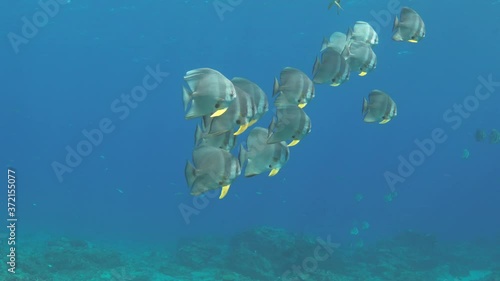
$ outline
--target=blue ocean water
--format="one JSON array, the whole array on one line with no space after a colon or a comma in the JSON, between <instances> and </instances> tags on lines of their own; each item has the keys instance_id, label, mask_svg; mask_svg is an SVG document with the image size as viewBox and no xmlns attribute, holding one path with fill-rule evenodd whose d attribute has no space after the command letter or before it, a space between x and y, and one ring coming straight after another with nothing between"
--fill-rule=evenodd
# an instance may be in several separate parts
<instances>
[{"instance_id":1,"label":"blue ocean water","mask_svg":"<svg viewBox=\"0 0 500 281\"><path fill-rule=\"evenodd\" d=\"M0 30L3 35L0 70L2 86L0 97L1 158L5 172L10 168L16 171L16 198L18 271L28 274L13 280L35 280L37 268L23 269L22 257L33 254L27 248L64 237L122 247L123 252L152 248L175 251L178 241L195 237L222 237L227 240L244 231L265 226L314 237L331 235L333 240L346 247L358 242L375 243L409 230L434 236L441 241L467 241L494 238L498 247L500 206L499 145L475 140L476 129L500 129L498 114L500 107L500 54L500 4L489 0L457 5L455 1L342 1L343 11L328 10L328 1L175 1L54 1L6 1L0 4L2 12ZM228 77L245 77L258 84L271 99L273 80L285 66L295 67L310 75L323 38L336 31L344 32L358 20L371 22L380 36L380 43L374 47L378 60L377 68L365 77L352 74L349 81L338 87L316 85L316 96L305 109L312 120L312 132L296 147L291 148L290 162L274 177L236 178L226 198L191 196L184 177L184 165L191 157L197 120L185 120L182 99L183 76L189 70L202 67L215 68ZM386 125L367 124L362 121L361 102L374 88L388 92L398 105L398 116ZM404 5L417 10L426 23L427 36L417 44L391 41L392 21ZM143 95L141 101L128 103L123 97L142 85L144 77L156 73L155 85ZM444 140L426 154L416 143L430 139L440 131ZM423 155L408 171L397 171L401 163ZM257 125L267 128L274 112L273 106ZM6 262L9 249L7 236L3 236L0 251ZM94 134L98 128L103 136L91 144L85 134ZM43 275L50 280L65 280L57 271ZM7 220L7 191L5 187L1 207ZM75 158L67 155L79 149L88 155ZM400 181L390 185L387 175L396 175ZM481 93L490 95L480 100L476 97L481 84ZM350 233L355 226L361 230L358 236ZM160 277L149 277L143 280L170 280ZM370 227L361 231L363 222L368 222ZM462 115L456 107L461 105L465 108ZM25 22L38 23L31 29ZM489 88L483 81L494 81ZM462 157L465 149L470 157ZM9 266L4 263L3 275Z\"/></svg>"}]
</instances>

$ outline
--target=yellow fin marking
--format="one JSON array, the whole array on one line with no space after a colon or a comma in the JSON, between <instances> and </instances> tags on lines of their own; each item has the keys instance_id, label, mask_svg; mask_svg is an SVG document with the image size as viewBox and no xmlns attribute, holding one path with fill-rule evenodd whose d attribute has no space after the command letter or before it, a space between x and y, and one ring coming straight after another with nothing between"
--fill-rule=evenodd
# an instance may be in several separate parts
<instances>
[{"instance_id":1,"label":"yellow fin marking","mask_svg":"<svg viewBox=\"0 0 500 281\"><path fill-rule=\"evenodd\" d=\"M291 147L296 145L301 141L299 140L293 140L289 145L288 143L288 147Z\"/></svg>"},{"instance_id":2,"label":"yellow fin marking","mask_svg":"<svg viewBox=\"0 0 500 281\"><path fill-rule=\"evenodd\" d=\"M226 112L228 108L226 107L227 108L220 109L214 112L210 117L218 117L225 113Z\"/></svg>"},{"instance_id":3,"label":"yellow fin marking","mask_svg":"<svg viewBox=\"0 0 500 281\"><path fill-rule=\"evenodd\" d=\"M241 134L249 127L249 123L241 125L240 125L239 129L233 134L236 136Z\"/></svg>"},{"instance_id":4,"label":"yellow fin marking","mask_svg":"<svg viewBox=\"0 0 500 281\"><path fill-rule=\"evenodd\" d=\"M269 177L275 176L280 170L279 168L276 168L272 169L270 173L269 172Z\"/></svg>"},{"instance_id":5,"label":"yellow fin marking","mask_svg":"<svg viewBox=\"0 0 500 281\"><path fill-rule=\"evenodd\" d=\"M225 185L227 186L223 186L221 192L220 197L219 195L219 199L223 199L226 195L230 187L230 185Z\"/></svg>"}]
</instances>

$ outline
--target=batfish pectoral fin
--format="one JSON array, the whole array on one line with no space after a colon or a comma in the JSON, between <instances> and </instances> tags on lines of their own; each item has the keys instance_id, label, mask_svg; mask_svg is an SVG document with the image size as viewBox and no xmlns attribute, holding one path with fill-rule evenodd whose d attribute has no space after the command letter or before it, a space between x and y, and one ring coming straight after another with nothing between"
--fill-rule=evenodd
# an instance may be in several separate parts
<instances>
[{"instance_id":1,"label":"batfish pectoral fin","mask_svg":"<svg viewBox=\"0 0 500 281\"><path fill-rule=\"evenodd\" d=\"M391 119L387 118L389 119L383 119L383 120L378 123L380 124L384 124L388 123Z\"/></svg>"},{"instance_id":2,"label":"batfish pectoral fin","mask_svg":"<svg viewBox=\"0 0 500 281\"><path fill-rule=\"evenodd\" d=\"M302 109L302 108L306 107L307 103L300 103L299 102L298 107Z\"/></svg>"}]
</instances>

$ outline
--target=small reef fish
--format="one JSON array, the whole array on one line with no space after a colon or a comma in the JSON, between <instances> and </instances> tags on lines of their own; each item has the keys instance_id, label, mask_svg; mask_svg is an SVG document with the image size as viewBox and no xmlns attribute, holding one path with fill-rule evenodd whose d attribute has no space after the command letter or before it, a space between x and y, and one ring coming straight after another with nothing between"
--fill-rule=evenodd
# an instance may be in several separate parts
<instances>
[{"instance_id":1,"label":"small reef fish","mask_svg":"<svg viewBox=\"0 0 500 281\"><path fill-rule=\"evenodd\" d=\"M341 9L342 11L343 9L340 4L341 0L332 0L328 7L329 11L334 5L337 6L337 14L339 14Z\"/></svg>"}]
</instances>

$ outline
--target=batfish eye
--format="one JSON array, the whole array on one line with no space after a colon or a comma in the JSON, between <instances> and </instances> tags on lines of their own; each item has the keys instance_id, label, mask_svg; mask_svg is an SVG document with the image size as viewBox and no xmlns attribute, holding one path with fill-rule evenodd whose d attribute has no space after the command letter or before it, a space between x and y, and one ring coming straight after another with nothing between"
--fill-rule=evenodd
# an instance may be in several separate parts
<instances>
[{"instance_id":1,"label":"batfish eye","mask_svg":"<svg viewBox=\"0 0 500 281\"><path fill-rule=\"evenodd\" d=\"M216 105L215 103L215 108L219 108L220 106L220 104L218 102Z\"/></svg>"},{"instance_id":2,"label":"batfish eye","mask_svg":"<svg viewBox=\"0 0 500 281\"><path fill-rule=\"evenodd\" d=\"M240 125L242 123L240 122L242 121L238 120L237 119L236 124Z\"/></svg>"},{"instance_id":3,"label":"batfish eye","mask_svg":"<svg viewBox=\"0 0 500 281\"><path fill-rule=\"evenodd\" d=\"M290 138L295 139L296 138L295 135L291 135L293 136Z\"/></svg>"},{"instance_id":4,"label":"batfish eye","mask_svg":"<svg viewBox=\"0 0 500 281\"><path fill-rule=\"evenodd\" d=\"M272 168L272 165L271 164L267 167Z\"/></svg>"}]
</instances>

